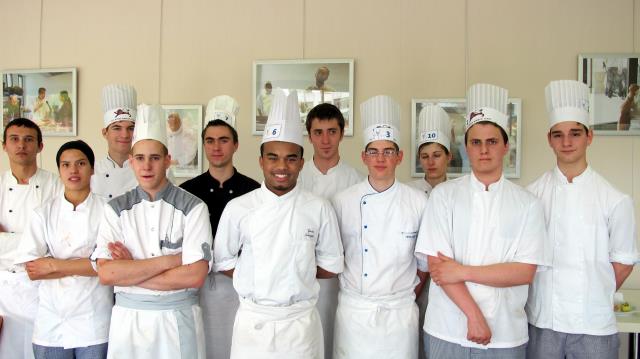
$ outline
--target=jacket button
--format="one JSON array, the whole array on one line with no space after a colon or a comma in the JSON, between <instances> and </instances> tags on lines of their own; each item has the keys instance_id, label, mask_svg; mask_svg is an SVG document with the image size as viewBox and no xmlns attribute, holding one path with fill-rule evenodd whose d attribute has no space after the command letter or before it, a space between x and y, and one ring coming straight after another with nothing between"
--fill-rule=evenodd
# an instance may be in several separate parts
<instances>
[{"instance_id":1,"label":"jacket button","mask_svg":"<svg viewBox=\"0 0 640 359\"><path fill-rule=\"evenodd\" d=\"M107 177L109 177L109 174L104 175Z\"/></svg>"}]
</instances>

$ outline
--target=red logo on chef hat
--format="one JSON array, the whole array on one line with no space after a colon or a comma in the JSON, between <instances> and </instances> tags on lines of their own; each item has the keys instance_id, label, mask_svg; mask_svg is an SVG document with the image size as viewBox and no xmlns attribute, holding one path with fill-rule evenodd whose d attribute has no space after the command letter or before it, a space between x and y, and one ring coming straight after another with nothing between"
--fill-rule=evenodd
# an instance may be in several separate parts
<instances>
[{"instance_id":1,"label":"red logo on chef hat","mask_svg":"<svg viewBox=\"0 0 640 359\"><path fill-rule=\"evenodd\" d=\"M484 116L483 109L479 109L479 110L471 112L468 117L466 125L468 126L473 123L483 120L485 115Z\"/></svg>"},{"instance_id":2,"label":"red logo on chef hat","mask_svg":"<svg viewBox=\"0 0 640 359\"><path fill-rule=\"evenodd\" d=\"M130 117L131 115L129 110L127 109L117 109L114 113L115 116L118 117L122 115L126 115Z\"/></svg>"}]
</instances>

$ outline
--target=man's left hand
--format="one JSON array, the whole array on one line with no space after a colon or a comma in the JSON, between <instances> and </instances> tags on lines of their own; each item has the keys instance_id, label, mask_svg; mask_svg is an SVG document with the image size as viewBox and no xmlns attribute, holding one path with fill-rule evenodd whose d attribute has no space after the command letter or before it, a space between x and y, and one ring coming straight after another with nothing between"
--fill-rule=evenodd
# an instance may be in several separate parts
<instances>
[{"instance_id":1,"label":"man's left hand","mask_svg":"<svg viewBox=\"0 0 640 359\"><path fill-rule=\"evenodd\" d=\"M446 256L438 251L438 258L440 261L435 263L431 263L429 269L432 280L438 285L454 284L457 283L464 282L464 273L465 267L451 258Z\"/></svg>"}]
</instances>

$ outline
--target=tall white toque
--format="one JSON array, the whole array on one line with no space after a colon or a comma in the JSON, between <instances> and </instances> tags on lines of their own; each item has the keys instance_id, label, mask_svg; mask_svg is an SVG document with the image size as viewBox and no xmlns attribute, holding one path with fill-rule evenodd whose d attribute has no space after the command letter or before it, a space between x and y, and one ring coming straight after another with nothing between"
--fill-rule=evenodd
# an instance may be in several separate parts
<instances>
[{"instance_id":1,"label":"tall white toque","mask_svg":"<svg viewBox=\"0 0 640 359\"><path fill-rule=\"evenodd\" d=\"M508 90L491 84L474 84L467 90L467 112L465 132L476 123L483 121L493 122L502 128L507 134L509 133L508 126L507 106L508 98Z\"/></svg>"},{"instance_id":2,"label":"tall white toque","mask_svg":"<svg viewBox=\"0 0 640 359\"><path fill-rule=\"evenodd\" d=\"M421 110L419 115L418 148L425 143L435 142L440 144L450 151L451 124L449 116L446 111L436 104L426 104Z\"/></svg>"},{"instance_id":3,"label":"tall white toque","mask_svg":"<svg viewBox=\"0 0 640 359\"><path fill-rule=\"evenodd\" d=\"M549 129L559 122L572 121L578 122L589 128L592 124L589 112L589 90L586 84L578 81L570 80L559 80L550 82L545 89L546 105L549 118Z\"/></svg>"},{"instance_id":4,"label":"tall white toque","mask_svg":"<svg viewBox=\"0 0 640 359\"><path fill-rule=\"evenodd\" d=\"M292 91L287 95L282 89L278 88L273 91L274 97L272 103L271 110L267 120L263 134L262 143L275 141L288 142L303 146L303 128L298 100L298 96L296 91Z\"/></svg>"},{"instance_id":5,"label":"tall white toque","mask_svg":"<svg viewBox=\"0 0 640 359\"><path fill-rule=\"evenodd\" d=\"M102 104L103 112L104 128L108 127L111 123L119 121L127 121L136 122L136 117L137 95L135 88L129 85L117 84L110 84L102 88Z\"/></svg>"},{"instance_id":6,"label":"tall white toque","mask_svg":"<svg viewBox=\"0 0 640 359\"><path fill-rule=\"evenodd\" d=\"M229 95L221 95L213 98L209 101L206 109L205 120L205 125L209 122L215 120L221 120L226 122L230 125L235 128L236 117L240 109L237 101Z\"/></svg>"},{"instance_id":7,"label":"tall white toque","mask_svg":"<svg viewBox=\"0 0 640 359\"><path fill-rule=\"evenodd\" d=\"M367 100L360 105L361 117L363 125L363 136L365 148L371 142L379 140L386 140L394 142L399 146L400 134L399 130L400 126L400 105L390 97L385 95L378 95Z\"/></svg>"},{"instance_id":8,"label":"tall white toque","mask_svg":"<svg viewBox=\"0 0 640 359\"><path fill-rule=\"evenodd\" d=\"M149 139L158 141L168 148L167 142L166 123L164 116L164 111L160 105L154 105L140 104L137 109L137 119L133 137L132 146L140 141Z\"/></svg>"}]
</instances>

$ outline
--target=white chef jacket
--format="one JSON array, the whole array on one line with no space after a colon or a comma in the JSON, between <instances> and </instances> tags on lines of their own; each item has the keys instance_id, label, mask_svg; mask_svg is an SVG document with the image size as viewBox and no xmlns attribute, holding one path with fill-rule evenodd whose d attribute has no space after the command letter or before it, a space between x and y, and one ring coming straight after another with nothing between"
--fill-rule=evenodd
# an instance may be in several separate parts
<instances>
[{"instance_id":1,"label":"white chef jacket","mask_svg":"<svg viewBox=\"0 0 640 359\"><path fill-rule=\"evenodd\" d=\"M422 178L407 183L410 187L414 188L426 194L427 196L428 197L433 188L424 178Z\"/></svg>"},{"instance_id":2,"label":"white chef jacket","mask_svg":"<svg viewBox=\"0 0 640 359\"><path fill-rule=\"evenodd\" d=\"M121 195L137 186L137 180L128 160L124 162L122 167L119 167L116 162L107 155L105 158L96 161L94 165L94 174L91 178L91 188L92 192L108 200L112 199Z\"/></svg>"},{"instance_id":3,"label":"white chef jacket","mask_svg":"<svg viewBox=\"0 0 640 359\"><path fill-rule=\"evenodd\" d=\"M193 161L197 154L198 144L197 138L195 134L181 126L178 130L174 132L167 130L167 135L168 151L172 159L177 161L179 166L184 166L188 165Z\"/></svg>"},{"instance_id":4,"label":"white chef jacket","mask_svg":"<svg viewBox=\"0 0 640 359\"><path fill-rule=\"evenodd\" d=\"M567 333L595 335L609 335L617 332L616 321L613 311L613 294L616 290L615 276L611 262L632 265L639 259L636 244L636 228L633 203L630 197L618 191L589 166L570 183L556 166L531 184L528 189L542 200L546 217L549 246L553 252L552 269L537 274L531 287L527 308L529 322L538 327Z\"/></svg>"},{"instance_id":5,"label":"white chef jacket","mask_svg":"<svg viewBox=\"0 0 640 359\"><path fill-rule=\"evenodd\" d=\"M0 358L33 358L33 353L31 342L33 324L38 304L38 294L37 283L31 282L23 269L13 264L22 233L27 228L33 209L50 199L62 191L62 186L57 176L40 168L29 180L29 184L19 184L9 169L0 176L0 223L8 232L0 233L0 313L4 318L2 333L0 337Z\"/></svg>"},{"instance_id":6,"label":"white chef jacket","mask_svg":"<svg viewBox=\"0 0 640 359\"><path fill-rule=\"evenodd\" d=\"M439 184L431 193L421 224L428 231L420 231L416 246L416 256L437 256L438 251L464 265L485 265L515 262L548 266L551 262L549 251L545 248L546 236L543 210L540 201L525 190L502 177L485 191L485 185L471 174ZM429 291L429 302L423 327L427 333L440 339L467 347L492 348L506 348L520 346L528 341L527 317L524 309L528 293L528 285L498 288L467 282L469 292L480 308L492 333L491 341L486 347L467 340L467 318L441 288L432 282Z\"/></svg>"},{"instance_id":7,"label":"white chef jacket","mask_svg":"<svg viewBox=\"0 0 640 359\"><path fill-rule=\"evenodd\" d=\"M223 212L218 228L214 245L215 268L218 272L234 269L234 286L240 297L248 299L256 304L268 306L289 306L302 301L316 302L319 286L316 276L316 265L335 274L342 272L344 263L343 250L340 240L338 226L334 211L329 202L301 189L297 186L285 195L278 196L272 192L262 183L262 187L229 201Z\"/></svg>"},{"instance_id":8,"label":"white chef jacket","mask_svg":"<svg viewBox=\"0 0 640 359\"><path fill-rule=\"evenodd\" d=\"M44 346L71 348L84 347L107 342L113 297L112 287L100 285L98 277L74 276L55 279L40 280L39 289L39 305L34 327L33 343ZM16 259L16 263L23 263L43 257L51 257L59 259L89 258L95 246L97 231L97 225L102 218L105 201L95 194L91 194L74 210L73 205L64 198L65 194L61 193L36 209L31 217L30 225L23 235Z\"/></svg>"},{"instance_id":9,"label":"white chef jacket","mask_svg":"<svg viewBox=\"0 0 640 359\"><path fill-rule=\"evenodd\" d=\"M392 186L383 192L377 192L367 180L348 188L335 196L333 202L340 227L340 232L345 252L345 271L339 276L341 289L369 297L379 297L394 296L401 292L412 296L415 286L420 282L415 270L427 271L425 259L418 260L414 254L416 240L421 226L420 221L428 199L416 190L396 180Z\"/></svg>"},{"instance_id":10,"label":"white chef jacket","mask_svg":"<svg viewBox=\"0 0 640 359\"><path fill-rule=\"evenodd\" d=\"M97 247L91 257L94 261L100 258L111 259L108 243L118 241L125 245L134 259L145 259L157 256L182 253L182 265L191 264L203 259L209 262L209 269L212 264L211 246L212 237L208 210L205 203L195 196L169 182L166 187L156 194L155 200L151 201L146 192L138 187L107 203L97 236ZM189 290L158 291L135 286L123 287L115 286L113 291L136 294L166 295Z\"/></svg>"},{"instance_id":11,"label":"white chef jacket","mask_svg":"<svg viewBox=\"0 0 640 359\"><path fill-rule=\"evenodd\" d=\"M323 174L316 166L312 160L305 163L298 177L298 184L301 188L325 199L330 199L337 193L362 181L365 177L352 167L340 159L336 165L328 170L327 174Z\"/></svg>"}]
</instances>

